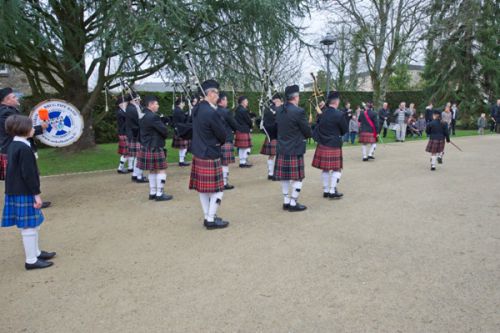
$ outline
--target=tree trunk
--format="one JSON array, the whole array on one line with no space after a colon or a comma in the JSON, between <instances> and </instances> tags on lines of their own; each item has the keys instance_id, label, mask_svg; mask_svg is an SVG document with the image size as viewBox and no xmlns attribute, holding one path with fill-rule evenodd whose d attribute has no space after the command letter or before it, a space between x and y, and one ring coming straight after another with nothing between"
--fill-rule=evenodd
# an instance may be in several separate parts
<instances>
[{"instance_id":1,"label":"tree trunk","mask_svg":"<svg viewBox=\"0 0 500 333\"><path fill-rule=\"evenodd\" d=\"M65 151L70 152L78 152L87 149L93 148L96 146L95 141L95 134L93 126L93 122L92 111L95 103L89 102L89 94L86 87L80 85L78 86L68 87L65 97L67 101L71 103L79 109L84 121L84 127L82 135L78 141L70 146L64 148Z\"/></svg>"}]
</instances>

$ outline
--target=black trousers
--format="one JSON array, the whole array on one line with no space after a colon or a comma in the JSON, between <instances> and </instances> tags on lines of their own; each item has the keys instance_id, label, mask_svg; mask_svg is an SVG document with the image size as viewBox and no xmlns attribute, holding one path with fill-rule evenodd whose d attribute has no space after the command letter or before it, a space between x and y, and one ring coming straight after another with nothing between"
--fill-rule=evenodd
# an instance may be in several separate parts
<instances>
[{"instance_id":1,"label":"black trousers","mask_svg":"<svg viewBox=\"0 0 500 333\"><path fill-rule=\"evenodd\" d=\"M452 119L451 124L451 129L452 135L455 135L455 129L456 123L456 119Z\"/></svg>"}]
</instances>

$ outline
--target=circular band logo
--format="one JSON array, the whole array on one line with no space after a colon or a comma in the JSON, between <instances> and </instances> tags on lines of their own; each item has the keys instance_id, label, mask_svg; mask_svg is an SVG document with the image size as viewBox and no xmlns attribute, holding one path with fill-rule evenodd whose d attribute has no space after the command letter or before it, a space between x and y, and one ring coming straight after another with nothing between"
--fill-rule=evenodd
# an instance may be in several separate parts
<instances>
[{"instance_id":1,"label":"circular band logo","mask_svg":"<svg viewBox=\"0 0 500 333\"><path fill-rule=\"evenodd\" d=\"M48 123L48 127L42 134L37 137L43 144L54 147L64 147L72 144L78 140L83 132L84 122L79 110L73 105L63 100L51 99L42 102L35 106L30 115L33 122L34 126L44 123ZM45 108L48 112L48 120L44 120L40 119L39 111Z\"/></svg>"}]
</instances>

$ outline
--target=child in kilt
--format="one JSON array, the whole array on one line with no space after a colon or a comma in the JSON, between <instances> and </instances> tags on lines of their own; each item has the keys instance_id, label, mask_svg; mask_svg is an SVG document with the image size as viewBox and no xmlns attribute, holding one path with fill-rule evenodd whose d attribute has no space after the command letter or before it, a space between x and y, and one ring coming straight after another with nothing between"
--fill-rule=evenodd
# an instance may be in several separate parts
<instances>
[{"instance_id":1,"label":"child in kilt","mask_svg":"<svg viewBox=\"0 0 500 333\"><path fill-rule=\"evenodd\" d=\"M359 116L359 121L360 125L359 132L359 142L362 146L363 161L367 161L375 159L374 154L376 148L376 144L378 135L378 129L377 127L379 123L376 112L372 108L372 104L368 103L366 110L361 112ZM370 147L368 152L368 146Z\"/></svg>"},{"instance_id":2,"label":"child in kilt","mask_svg":"<svg viewBox=\"0 0 500 333\"><path fill-rule=\"evenodd\" d=\"M49 260L56 256L55 252L40 251L38 242L40 225L44 222L44 216L41 210L42 204L39 174L35 156L28 140L34 133L32 122L27 116L13 115L8 117L5 123L6 131L14 138L7 151L8 160L7 169L7 175L5 183L5 197L1 227L10 227L15 226L20 229L25 252L25 266L27 270L47 268L54 264Z\"/></svg>"},{"instance_id":3,"label":"child in kilt","mask_svg":"<svg viewBox=\"0 0 500 333\"><path fill-rule=\"evenodd\" d=\"M436 161L441 165L443 161L442 158L444 153L445 141L449 143L450 141L450 136L448 124L445 122L441 121L441 113L437 110L433 112L433 120L427 125L426 130L427 135L429 139L428 143L426 147L426 152L431 153L431 171L436 171Z\"/></svg>"},{"instance_id":4,"label":"child in kilt","mask_svg":"<svg viewBox=\"0 0 500 333\"><path fill-rule=\"evenodd\" d=\"M252 143L251 136L251 130L253 126L253 123L248 110L248 99L244 96L240 96L238 99L238 106L235 111L235 119L237 123L239 128L236 132L235 139L235 145L238 149L239 159L239 164L240 168L249 168L253 166L248 162L248 157L251 152Z\"/></svg>"},{"instance_id":5,"label":"child in kilt","mask_svg":"<svg viewBox=\"0 0 500 333\"><path fill-rule=\"evenodd\" d=\"M166 171L167 167L166 157L165 142L168 133L168 129L157 113L159 109L159 104L157 98L153 96L147 96L145 99L144 117L140 120L141 146L137 159L138 159L137 167L142 170L149 170L149 183L150 189L149 196L149 200L162 201L166 201L170 200L174 197L163 192L167 177Z\"/></svg>"},{"instance_id":6,"label":"child in kilt","mask_svg":"<svg viewBox=\"0 0 500 333\"><path fill-rule=\"evenodd\" d=\"M229 190L234 189L234 186L228 183L229 171L229 165L235 163L234 148L233 142L234 140L234 136L233 132L238 130L238 125L235 120L232 114L227 108L228 103L227 96L224 92L221 92L217 101L218 105L217 111L223 120L224 125L226 132L226 139L225 143L221 147L221 161L223 174L224 188L225 190Z\"/></svg>"},{"instance_id":7,"label":"child in kilt","mask_svg":"<svg viewBox=\"0 0 500 333\"><path fill-rule=\"evenodd\" d=\"M277 138L276 112L282 107L283 103L281 95L277 93L272 98L272 104L270 108L265 110L263 118L263 126L266 133L266 137L259 154L267 155L268 157L267 166L268 164L268 180L273 180L274 176L274 169L276 152Z\"/></svg>"},{"instance_id":8,"label":"child in kilt","mask_svg":"<svg viewBox=\"0 0 500 333\"><path fill-rule=\"evenodd\" d=\"M189 188L195 190L199 193L200 200L204 214L204 225L208 230L228 227L229 223L216 215L218 209L222 201L224 186L221 158L221 147L225 142L227 135L223 120L217 110L217 102L219 98L219 84L214 80L207 80L201 84L205 98L193 112L193 131L192 148L193 158Z\"/></svg>"},{"instance_id":9,"label":"child in kilt","mask_svg":"<svg viewBox=\"0 0 500 333\"><path fill-rule=\"evenodd\" d=\"M319 119L315 132L317 134L316 138L318 142L312 164L313 167L322 170L323 194L324 198L338 199L342 198L343 194L337 191L337 185L340 180L343 166L342 147L343 142L342 138L348 131L348 126L343 112L337 109L339 105L339 96L338 92L332 92L328 95L327 102L328 106Z\"/></svg>"},{"instance_id":10,"label":"child in kilt","mask_svg":"<svg viewBox=\"0 0 500 333\"><path fill-rule=\"evenodd\" d=\"M118 96L116 103L116 118L117 122L118 142L118 153L120 156L119 165L117 171L120 174L126 174L133 171L133 161L128 166L128 171L124 164L129 161L128 156L128 144L126 132L126 110L128 103L123 96Z\"/></svg>"}]
</instances>

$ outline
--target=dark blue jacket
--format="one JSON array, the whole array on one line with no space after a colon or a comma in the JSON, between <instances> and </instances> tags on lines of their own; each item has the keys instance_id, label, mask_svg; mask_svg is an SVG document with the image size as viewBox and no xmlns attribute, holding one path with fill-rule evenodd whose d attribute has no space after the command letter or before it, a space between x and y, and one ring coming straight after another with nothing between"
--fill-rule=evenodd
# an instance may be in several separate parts
<instances>
[{"instance_id":1,"label":"dark blue jacket","mask_svg":"<svg viewBox=\"0 0 500 333\"><path fill-rule=\"evenodd\" d=\"M168 130L166 125L162 121L159 115L145 108L143 118L139 121L140 127L140 141L143 146L149 148L164 148L166 139L168 134Z\"/></svg>"},{"instance_id":2,"label":"dark blue jacket","mask_svg":"<svg viewBox=\"0 0 500 333\"><path fill-rule=\"evenodd\" d=\"M239 127L234 118L232 113L226 108L224 108L220 106L219 105L217 111L224 121L224 127L226 131L226 142L228 142L232 143L234 140L234 133L232 132L239 130Z\"/></svg>"},{"instance_id":3,"label":"dark blue jacket","mask_svg":"<svg viewBox=\"0 0 500 333\"><path fill-rule=\"evenodd\" d=\"M193 126L192 149L192 154L196 157L202 159L216 159L221 157L221 145L225 144L226 136L226 131L223 120L216 108L211 106L207 101L202 101L193 112Z\"/></svg>"},{"instance_id":4,"label":"dark blue jacket","mask_svg":"<svg viewBox=\"0 0 500 333\"><path fill-rule=\"evenodd\" d=\"M318 143L330 147L342 147L342 137L348 130L348 126L343 112L333 108L328 107L322 114L318 121L317 128L316 130L318 134Z\"/></svg>"},{"instance_id":5,"label":"dark blue jacket","mask_svg":"<svg viewBox=\"0 0 500 333\"><path fill-rule=\"evenodd\" d=\"M373 129L365 116L365 111L361 111L359 118L360 126L359 134L360 133L366 132L370 133L374 133ZM375 127L375 132L378 133L378 130L380 125L376 112L371 109L369 109L367 113L368 113L368 116L373 123Z\"/></svg>"},{"instance_id":6,"label":"dark blue jacket","mask_svg":"<svg viewBox=\"0 0 500 333\"><path fill-rule=\"evenodd\" d=\"M250 115L249 111L242 106L240 105L236 108L235 113L235 119L238 124L240 129L238 131L242 132L243 133L250 133L250 131L253 125Z\"/></svg>"},{"instance_id":7,"label":"dark blue jacket","mask_svg":"<svg viewBox=\"0 0 500 333\"><path fill-rule=\"evenodd\" d=\"M278 131L278 138L277 153L284 155L304 155L306 148L306 139L311 137L312 133L306 117L304 109L290 103L286 103L284 107L277 111L276 116L276 120Z\"/></svg>"},{"instance_id":8,"label":"dark blue jacket","mask_svg":"<svg viewBox=\"0 0 500 333\"><path fill-rule=\"evenodd\" d=\"M125 112L126 120L125 124L126 126L126 134L128 139L131 140L138 140L140 139L140 135L139 116L136 106L131 103L129 103L126 109L126 114Z\"/></svg>"},{"instance_id":9,"label":"dark blue jacket","mask_svg":"<svg viewBox=\"0 0 500 333\"><path fill-rule=\"evenodd\" d=\"M450 142L449 131L448 124L437 119L432 121L428 124L426 128L426 132L430 140L442 140L446 139L447 142Z\"/></svg>"}]
</instances>

